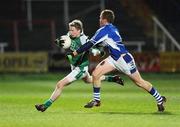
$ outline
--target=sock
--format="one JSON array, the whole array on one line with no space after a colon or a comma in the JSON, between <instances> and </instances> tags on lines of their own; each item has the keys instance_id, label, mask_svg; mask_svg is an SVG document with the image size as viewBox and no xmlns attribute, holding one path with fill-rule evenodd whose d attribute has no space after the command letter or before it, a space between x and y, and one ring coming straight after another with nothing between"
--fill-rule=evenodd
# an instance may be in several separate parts
<instances>
[{"instance_id":1,"label":"sock","mask_svg":"<svg viewBox=\"0 0 180 127\"><path fill-rule=\"evenodd\" d=\"M162 97L155 88L152 87L152 88L149 93L155 98L158 104L161 104L162 102L163 97L162 99Z\"/></svg>"},{"instance_id":2,"label":"sock","mask_svg":"<svg viewBox=\"0 0 180 127\"><path fill-rule=\"evenodd\" d=\"M47 99L49 100L45 101L44 105L46 108L50 107L53 102L51 99Z\"/></svg>"},{"instance_id":3,"label":"sock","mask_svg":"<svg viewBox=\"0 0 180 127\"><path fill-rule=\"evenodd\" d=\"M100 101L100 87L93 87L93 90L94 100L96 100Z\"/></svg>"},{"instance_id":4,"label":"sock","mask_svg":"<svg viewBox=\"0 0 180 127\"><path fill-rule=\"evenodd\" d=\"M114 80L113 81L114 76L110 75L106 75L105 77L105 81L113 82Z\"/></svg>"}]
</instances>

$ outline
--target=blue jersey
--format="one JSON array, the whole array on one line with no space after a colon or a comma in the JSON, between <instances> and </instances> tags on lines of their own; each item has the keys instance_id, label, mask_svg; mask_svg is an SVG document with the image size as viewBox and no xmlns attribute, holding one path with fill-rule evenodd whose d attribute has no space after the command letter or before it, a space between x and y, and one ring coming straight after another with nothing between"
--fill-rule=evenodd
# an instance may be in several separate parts
<instances>
[{"instance_id":1,"label":"blue jersey","mask_svg":"<svg viewBox=\"0 0 180 127\"><path fill-rule=\"evenodd\" d=\"M122 44L122 39L117 29L114 25L110 24L106 24L108 25L103 26L97 30L95 34L90 40L94 45L102 43L103 45L107 46L111 57L115 60L118 60L122 53L123 54L128 52L125 47L123 43Z\"/></svg>"}]
</instances>

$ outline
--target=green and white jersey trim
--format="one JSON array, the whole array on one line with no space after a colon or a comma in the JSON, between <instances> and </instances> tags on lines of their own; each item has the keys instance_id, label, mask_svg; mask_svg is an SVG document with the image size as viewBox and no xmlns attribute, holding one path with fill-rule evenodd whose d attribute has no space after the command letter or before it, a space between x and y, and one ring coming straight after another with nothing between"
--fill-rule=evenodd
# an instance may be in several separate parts
<instances>
[{"instance_id":1,"label":"green and white jersey trim","mask_svg":"<svg viewBox=\"0 0 180 127\"><path fill-rule=\"evenodd\" d=\"M81 54L80 54L75 57L73 57L72 62L71 64L75 66L88 66L89 65L88 54L87 53L83 53ZM81 34L79 37L71 39L72 42L70 48L71 51L77 50L80 46L84 44L88 41L88 37L84 34Z\"/></svg>"},{"instance_id":2,"label":"green and white jersey trim","mask_svg":"<svg viewBox=\"0 0 180 127\"><path fill-rule=\"evenodd\" d=\"M73 82L73 81L81 79L87 76L91 77L90 76L90 75L88 71L88 66L82 67L75 67L71 65L71 69L72 69L71 73L70 73L65 77L70 81L68 82Z\"/></svg>"},{"instance_id":3,"label":"green and white jersey trim","mask_svg":"<svg viewBox=\"0 0 180 127\"><path fill-rule=\"evenodd\" d=\"M70 40L73 42L71 43L70 50L75 51L73 50L77 50L80 46L84 44L88 41L88 37L86 35L82 34L78 37Z\"/></svg>"}]
</instances>

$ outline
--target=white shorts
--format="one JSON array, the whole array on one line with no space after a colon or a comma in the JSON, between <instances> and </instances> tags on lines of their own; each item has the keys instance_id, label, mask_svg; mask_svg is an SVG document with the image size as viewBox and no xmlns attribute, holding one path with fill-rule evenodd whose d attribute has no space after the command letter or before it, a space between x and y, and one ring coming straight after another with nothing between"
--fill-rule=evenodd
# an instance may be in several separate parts
<instances>
[{"instance_id":1,"label":"white shorts","mask_svg":"<svg viewBox=\"0 0 180 127\"><path fill-rule=\"evenodd\" d=\"M111 56L108 57L108 61L113 67L122 72L128 75L132 74L137 71L136 65L133 57L130 53L125 53L127 54L123 54L116 62Z\"/></svg>"},{"instance_id":2,"label":"white shorts","mask_svg":"<svg viewBox=\"0 0 180 127\"><path fill-rule=\"evenodd\" d=\"M73 70L64 78L67 78L69 82L72 82L76 80L81 79L87 76L91 77L90 76L90 75L88 71L88 66L82 68L78 67L71 66L71 70Z\"/></svg>"}]
</instances>

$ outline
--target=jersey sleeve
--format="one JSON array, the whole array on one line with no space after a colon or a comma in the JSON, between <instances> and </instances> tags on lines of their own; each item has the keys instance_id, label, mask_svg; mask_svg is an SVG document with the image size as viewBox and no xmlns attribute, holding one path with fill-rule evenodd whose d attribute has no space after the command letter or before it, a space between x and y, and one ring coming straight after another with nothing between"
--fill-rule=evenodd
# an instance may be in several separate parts
<instances>
[{"instance_id":1,"label":"jersey sleeve","mask_svg":"<svg viewBox=\"0 0 180 127\"><path fill-rule=\"evenodd\" d=\"M107 37L108 36L107 33L104 28L101 28L97 30L95 34L90 40L94 45L98 44L104 41Z\"/></svg>"}]
</instances>

